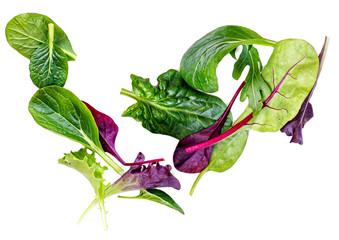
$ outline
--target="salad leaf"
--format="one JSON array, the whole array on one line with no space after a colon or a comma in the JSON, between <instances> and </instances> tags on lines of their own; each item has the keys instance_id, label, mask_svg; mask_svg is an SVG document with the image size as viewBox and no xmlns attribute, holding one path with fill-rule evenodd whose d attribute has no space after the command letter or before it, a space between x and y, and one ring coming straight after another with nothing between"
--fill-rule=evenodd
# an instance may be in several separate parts
<instances>
[{"instance_id":1,"label":"salad leaf","mask_svg":"<svg viewBox=\"0 0 339 240\"><path fill-rule=\"evenodd\" d=\"M114 194L122 192L135 190L146 189L161 187L172 187L178 190L181 188L180 183L171 173L171 165L162 166L158 163L150 163L147 167L143 165L139 165L131 166L129 170L124 173L121 177L107 188L105 192L105 197L108 197ZM145 159L145 157L140 151L135 161L137 163L142 163Z\"/></svg>"},{"instance_id":2,"label":"salad leaf","mask_svg":"<svg viewBox=\"0 0 339 240\"><path fill-rule=\"evenodd\" d=\"M267 64L264 69L262 74L265 80L270 86L273 91L270 95L266 95L264 106L260 112L252 120L247 123L247 128L259 131L270 131L272 132L280 130L285 124L296 116L303 102L315 84L319 67L319 62L318 57L314 49L310 44L303 40L298 40L291 39L287 40L284 40L277 43L271 56Z\"/></svg>"},{"instance_id":3,"label":"salad leaf","mask_svg":"<svg viewBox=\"0 0 339 240\"><path fill-rule=\"evenodd\" d=\"M263 78L261 74L262 68L262 64L257 50L254 46L243 45L242 53L240 55L238 59L234 65L233 73L232 75L234 79L238 80L240 77L245 67L249 65L249 71L245 80L246 82L241 93L240 97L240 101L245 101L247 97L249 100L249 106L254 112L258 112L263 106L264 96L270 94L271 90L270 88Z\"/></svg>"},{"instance_id":4,"label":"salad leaf","mask_svg":"<svg viewBox=\"0 0 339 240\"><path fill-rule=\"evenodd\" d=\"M61 28L53 21L47 16L35 13L25 13L16 16L9 21L6 27L6 37L9 44L16 50L21 54L30 60L31 57L39 46L47 42L48 42L48 24L52 23L55 28L55 37L54 42L66 55L69 60L75 60L76 55L72 48L71 44L67 36Z\"/></svg>"},{"instance_id":5,"label":"salad leaf","mask_svg":"<svg viewBox=\"0 0 339 240\"><path fill-rule=\"evenodd\" d=\"M193 133L201 130L213 124L220 116L226 107L220 98L202 93L188 86L183 79L178 71L171 70L159 76L157 86L152 86L148 79L145 79L132 75L132 82L133 92L122 89L121 94L128 96L137 100L137 103L129 107L122 115L132 117L136 120L142 122L143 127L154 133L165 134L176 138L181 139Z\"/></svg>"},{"instance_id":6,"label":"salad leaf","mask_svg":"<svg viewBox=\"0 0 339 240\"><path fill-rule=\"evenodd\" d=\"M49 30L49 35L48 42L41 44L34 52L31 57L29 66L30 72L30 76L33 82L37 87L41 88L50 85L56 85L62 87L65 83L67 78L68 72L68 68L67 57L65 53L54 43L54 26L51 22L48 26Z\"/></svg>"},{"instance_id":7,"label":"salad leaf","mask_svg":"<svg viewBox=\"0 0 339 240\"><path fill-rule=\"evenodd\" d=\"M119 196L119 198L132 199L143 199L152 201L166 206L176 210L181 213L184 214L184 212L180 206L166 193L164 191L157 189L146 189L144 190L140 190L140 192L138 196L133 197Z\"/></svg>"},{"instance_id":8,"label":"salad leaf","mask_svg":"<svg viewBox=\"0 0 339 240\"><path fill-rule=\"evenodd\" d=\"M180 72L187 83L192 87L200 90L204 92L216 92L218 89L218 83L216 73L217 64L223 59L223 57L230 53L236 48L241 45L251 45L256 44L268 46L274 46L276 42L263 38L255 32L247 28L239 26L229 26L220 27L209 33L193 44L184 55L180 64Z\"/></svg>"},{"instance_id":9,"label":"salad leaf","mask_svg":"<svg viewBox=\"0 0 339 240\"><path fill-rule=\"evenodd\" d=\"M298 143L303 145L302 129L306 123L307 122L313 117L313 109L311 103L309 103L310 99L312 96L315 87L317 82L317 80L311 91L306 98L303 103L297 115L282 128L280 130L281 132L285 132L287 136L292 136L290 143L291 142ZM318 80L321 70L328 42L328 38L325 38L325 42L320 53L318 57L319 59L319 68L317 76Z\"/></svg>"},{"instance_id":10,"label":"salad leaf","mask_svg":"<svg viewBox=\"0 0 339 240\"><path fill-rule=\"evenodd\" d=\"M122 173L123 171L120 167L103 152L99 139L99 134L98 129L91 113L88 109L73 93L68 90L58 86L47 86L37 91L30 101L29 106L29 110L35 121L41 126L46 129L80 143L86 147L97 153L118 173Z\"/></svg>"},{"instance_id":11,"label":"salad leaf","mask_svg":"<svg viewBox=\"0 0 339 240\"><path fill-rule=\"evenodd\" d=\"M94 153L90 154L88 153L86 148L82 148L77 152L73 152L66 154L63 158L59 159L59 163L76 170L86 177L91 184L95 192L97 201L101 210L102 217L106 228L107 228L106 213L104 202L104 191L106 187L104 184L105 178L104 180L102 176L107 167L99 165L101 164L96 161Z\"/></svg>"}]
</instances>

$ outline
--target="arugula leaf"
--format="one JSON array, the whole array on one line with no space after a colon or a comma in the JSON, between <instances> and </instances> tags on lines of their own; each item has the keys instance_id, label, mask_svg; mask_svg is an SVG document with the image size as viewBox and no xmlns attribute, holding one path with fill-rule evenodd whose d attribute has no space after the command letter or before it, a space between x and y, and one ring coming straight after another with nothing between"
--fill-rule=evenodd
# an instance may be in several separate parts
<instances>
[{"instance_id":1,"label":"arugula leaf","mask_svg":"<svg viewBox=\"0 0 339 240\"><path fill-rule=\"evenodd\" d=\"M107 227L106 212L105 208L104 199L104 192L106 187L104 184L105 178L104 180L102 176L107 167L99 165L101 164L96 161L94 153L90 154L88 153L86 148L82 148L77 152L73 152L66 154L63 158L59 159L59 163L74 169L84 175L91 184L94 190L96 195L96 199L99 204L102 216L103 222L106 229Z\"/></svg>"},{"instance_id":2,"label":"arugula leaf","mask_svg":"<svg viewBox=\"0 0 339 240\"><path fill-rule=\"evenodd\" d=\"M249 107L253 109L254 112L258 112L263 105L263 101L265 100L263 96L267 95L271 93L271 89L270 88L263 78L261 74L262 68L262 64L257 50L254 46L243 45L242 53L240 55L238 59L234 65L234 67L232 75L234 79L238 80L240 77L244 69L248 64L249 68L249 71L245 80L246 82L245 86L244 86L240 97L240 101L245 101L247 97L249 101Z\"/></svg>"},{"instance_id":3,"label":"arugula leaf","mask_svg":"<svg viewBox=\"0 0 339 240\"><path fill-rule=\"evenodd\" d=\"M49 35L48 42L40 45L34 52L31 57L29 66L30 72L30 76L33 82L37 87L41 88L50 85L56 85L62 87L65 83L67 78L68 70L67 56L54 42L54 26L51 22L48 26L48 31Z\"/></svg>"},{"instance_id":4,"label":"arugula leaf","mask_svg":"<svg viewBox=\"0 0 339 240\"><path fill-rule=\"evenodd\" d=\"M250 45L257 44L267 46L274 46L276 42L263 38L255 32L247 28L238 26L224 26L218 28L204 36L192 45L184 55L180 64L180 72L187 83L191 86L204 92L216 92L218 89L218 83L216 73L217 64L223 59L223 57L232 52L236 48L241 45Z\"/></svg>"},{"instance_id":5,"label":"arugula leaf","mask_svg":"<svg viewBox=\"0 0 339 240\"><path fill-rule=\"evenodd\" d=\"M140 191L139 195L134 197L118 196L119 198L132 199L143 199L152 201L166 206L178 211L183 214L184 214L184 212L180 206L166 193L164 191L157 189L146 189L144 190L140 190Z\"/></svg>"},{"instance_id":6,"label":"arugula leaf","mask_svg":"<svg viewBox=\"0 0 339 240\"><path fill-rule=\"evenodd\" d=\"M170 70L158 77L158 86L151 86L149 79L145 79L132 75L132 82L133 92L122 89L121 94L128 96L137 100L137 103L129 107L122 115L132 117L136 120L142 122L143 127L154 133L165 134L176 138L181 139L193 133L201 130L213 124L225 110L226 106L220 98L200 92L188 86L183 79L178 71L174 70Z\"/></svg>"},{"instance_id":7,"label":"arugula leaf","mask_svg":"<svg viewBox=\"0 0 339 240\"><path fill-rule=\"evenodd\" d=\"M30 101L29 106L29 110L35 121L41 126L46 129L66 137L82 144L86 147L97 153L118 173L122 173L123 171L118 165L105 154L99 141L99 134L98 129L91 113L88 109L73 93L68 90L58 86L47 86L37 91Z\"/></svg>"},{"instance_id":8,"label":"arugula leaf","mask_svg":"<svg viewBox=\"0 0 339 240\"><path fill-rule=\"evenodd\" d=\"M16 16L9 21L6 27L6 37L9 44L16 50L21 54L27 58L30 59L38 47L44 43L48 42L48 24L52 23L55 27L55 38L54 42L67 56L68 60L75 60L76 55L72 48L71 44L67 36L61 28L47 16L35 13L25 13Z\"/></svg>"}]
</instances>

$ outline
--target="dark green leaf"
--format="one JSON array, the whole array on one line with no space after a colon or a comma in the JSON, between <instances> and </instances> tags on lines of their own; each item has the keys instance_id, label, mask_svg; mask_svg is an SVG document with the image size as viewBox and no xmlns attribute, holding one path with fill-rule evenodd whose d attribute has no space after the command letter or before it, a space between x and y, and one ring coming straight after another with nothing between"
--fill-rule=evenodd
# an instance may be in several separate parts
<instances>
[{"instance_id":1,"label":"dark green leaf","mask_svg":"<svg viewBox=\"0 0 339 240\"><path fill-rule=\"evenodd\" d=\"M154 133L158 133L172 136L178 139L182 139L191 134L206 128L213 124L220 116L226 108L226 105L217 97L200 92L188 86L181 76L179 72L175 70L170 70L158 77L158 86L151 86L149 79L145 79L132 75L132 80L133 92L122 89L121 94L134 98L138 102L130 107L123 113L123 116L128 116L142 122L143 127ZM227 119L227 124L230 125L232 121L231 116Z\"/></svg>"},{"instance_id":2,"label":"dark green leaf","mask_svg":"<svg viewBox=\"0 0 339 240\"><path fill-rule=\"evenodd\" d=\"M55 43L67 56L69 60L75 60L76 56L73 50L70 42L67 36L62 29L49 18L43 15L34 13L26 13L18 15L9 21L6 27L6 37L9 44L21 54L29 59L40 45L44 43L48 42L48 24L53 23L55 27Z\"/></svg>"},{"instance_id":3,"label":"dark green leaf","mask_svg":"<svg viewBox=\"0 0 339 240\"><path fill-rule=\"evenodd\" d=\"M180 72L187 83L191 86L205 92L216 92L218 89L218 83L216 73L216 69L218 64L227 54L232 53L234 57L234 49L241 45L251 45L256 44L270 46L274 46L275 42L270 40L265 39L253 31L247 28L238 26L224 26L214 30L203 37L192 45L182 58L180 66Z\"/></svg>"},{"instance_id":4,"label":"dark green leaf","mask_svg":"<svg viewBox=\"0 0 339 240\"><path fill-rule=\"evenodd\" d=\"M30 76L33 82L36 86L40 88L51 85L55 85L63 87L66 81L68 73L68 67L67 58L63 51L57 46L53 44L51 49L48 44L44 43L38 47L34 53L31 58L29 67L30 71Z\"/></svg>"},{"instance_id":5,"label":"dark green leaf","mask_svg":"<svg viewBox=\"0 0 339 240\"><path fill-rule=\"evenodd\" d=\"M166 193L164 191L157 189L148 189L144 190L140 190L140 194L137 196L133 197L129 197L119 196L120 198L135 199L143 199L152 201L166 206L176 210L183 214L184 214L184 212L180 206Z\"/></svg>"},{"instance_id":6,"label":"dark green leaf","mask_svg":"<svg viewBox=\"0 0 339 240\"><path fill-rule=\"evenodd\" d=\"M257 50L254 46L243 45L243 50L239 57L234 66L233 74L232 75L234 79L238 80L240 77L245 67L249 65L249 71L245 80L246 82L241 93L240 100L245 101L247 97L249 101L249 106L255 112L259 111L263 105L263 100L266 100L262 97L271 93L271 89L270 88L263 78L261 74L262 68L262 64Z\"/></svg>"},{"instance_id":7,"label":"dark green leaf","mask_svg":"<svg viewBox=\"0 0 339 240\"><path fill-rule=\"evenodd\" d=\"M51 131L64 136L70 139L81 143L88 148L94 150L100 146L98 129L91 113L85 105L70 91L61 87L55 86L47 86L37 91L35 95L32 98L29 104L29 110L36 122L41 126Z\"/></svg>"}]
</instances>

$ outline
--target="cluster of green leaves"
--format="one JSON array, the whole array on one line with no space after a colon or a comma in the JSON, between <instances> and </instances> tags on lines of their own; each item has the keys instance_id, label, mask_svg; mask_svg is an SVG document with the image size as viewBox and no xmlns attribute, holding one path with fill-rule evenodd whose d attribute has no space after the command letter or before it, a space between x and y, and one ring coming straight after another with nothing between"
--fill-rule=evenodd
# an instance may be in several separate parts
<instances>
[{"instance_id":1,"label":"cluster of green leaves","mask_svg":"<svg viewBox=\"0 0 339 240\"><path fill-rule=\"evenodd\" d=\"M96 161L95 154L99 155L117 174L129 177L129 171L125 172L103 149L97 124L90 110L75 94L64 88L68 73L68 61L75 60L76 55L67 36L61 28L47 16L34 13L25 13L17 16L10 20L6 27L6 36L9 44L21 54L30 60L29 68L32 81L39 89L29 102L29 111L36 122L44 128L83 145L79 151L66 154L63 158L59 159L59 163L72 168L84 175L93 187L96 197L85 213L95 205L99 204L104 224L107 227L104 199L114 194L118 194L122 188L115 187L118 186L128 188L119 183L119 179L112 185L106 183L103 174L108 168ZM154 178L169 179L176 184L175 188L180 188L179 182L169 173L163 170L170 170L170 168L156 165L162 171L153 177L153 170L143 186L139 184L135 190L141 189L140 195L135 199L145 199L165 205L183 213L178 204L164 192L158 189L144 189L144 185L151 186L172 186L154 182ZM132 174L132 184L136 185L141 180ZM142 165L144 161L137 164ZM114 191L111 190L114 185Z\"/></svg>"},{"instance_id":2,"label":"cluster of green leaves","mask_svg":"<svg viewBox=\"0 0 339 240\"><path fill-rule=\"evenodd\" d=\"M170 135L179 139L179 143L174 153L174 163L178 162L177 170L191 173L200 172L191 190L191 195L198 182L207 171L223 172L232 167L243 151L250 129L264 132L268 131L272 132L279 131L301 111L301 106L314 86L319 72L319 59L314 49L310 44L303 40L290 39L277 42L262 37L252 30L238 26L223 26L207 34L192 45L183 56L180 65L180 74L185 82L191 87L191 91L186 94L187 100L192 96L196 102L205 101L205 96L211 96L206 94L218 91L218 82L216 71L218 64L228 53L236 59L232 75L234 79L238 80L247 65L249 70L241 87L240 101L248 100L248 105L243 114L233 123L231 116L221 131L218 124L197 128L184 138L179 134L181 130L175 126L188 126L193 122L182 113L182 104L171 106L171 112L176 112L175 118L170 121L159 121L156 114L153 115L154 104L150 101L144 100L146 95L141 94L135 87L134 79L132 78L133 91L139 97L132 97L138 101L137 105L143 104L143 108L152 109L146 114L139 113L122 115L133 117L142 123L144 127L152 132ZM273 47L273 52L267 64L263 67L258 51L253 45ZM161 87L162 97L172 93L172 88ZM162 85L160 76L156 87L146 87L158 92L158 88ZM206 160L210 160L207 166L201 171L201 162ZM192 106L185 104L185 113L192 110ZM242 50L238 58L235 53L239 46ZM162 130L171 125L171 132ZM220 111L216 108L208 110L211 112ZM203 96L200 100L196 98L196 94ZM154 122L158 123L156 127L150 128ZM214 144L212 152L207 149ZM186 147L187 154L183 152L182 147ZM152 98L153 94L149 94L146 98ZM215 131L219 131L219 135L215 137ZM223 119L217 119L215 123L219 122ZM181 85L176 85L179 89ZM186 146L190 142L190 147Z\"/></svg>"}]
</instances>

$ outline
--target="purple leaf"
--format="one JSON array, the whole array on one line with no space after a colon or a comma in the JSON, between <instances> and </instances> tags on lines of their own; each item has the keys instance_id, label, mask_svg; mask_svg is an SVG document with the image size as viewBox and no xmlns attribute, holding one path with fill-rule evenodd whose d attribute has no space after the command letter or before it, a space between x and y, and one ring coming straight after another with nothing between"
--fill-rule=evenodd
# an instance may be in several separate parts
<instances>
[{"instance_id":1,"label":"purple leaf","mask_svg":"<svg viewBox=\"0 0 339 240\"><path fill-rule=\"evenodd\" d=\"M194 133L179 141L174 153L173 158L174 165L176 169L182 172L189 173L199 173L208 166L213 148L213 145L193 152L187 153L186 148L209 140L219 135L226 120L229 114L231 108L236 98L245 84L247 82L243 82L236 92L227 108L220 118L213 124L209 127L199 132Z\"/></svg>"},{"instance_id":2,"label":"purple leaf","mask_svg":"<svg viewBox=\"0 0 339 240\"><path fill-rule=\"evenodd\" d=\"M117 186L121 187L120 192L135 190L144 189L148 189L162 187L172 187L178 190L181 188L180 183L171 173L171 165L162 166L158 163L149 163L148 166L143 165L144 163L145 157L140 151L135 161L136 165L130 167L130 169L126 172L114 183L109 188L113 188Z\"/></svg>"},{"instance_id":3,"label":"purple leaf","mask_svg":"<svg viewBox=\"0 0 339 240\"><path fill-rule=\"evenodd\" d=\"M302 129L306 123L307 122L313 117L313 109L311 103L309 102L317 83L318 78L321 70L324 58L327 45L328 41L328 39L326 36L324 44L320 53L318 57L319 59L319 68L318 72L317 79L312 89L308 95L305 99L298 113L293 119L286 123L286 125L282 127L280 131L286 133L287 136L292 136L290 142L299 143L301 146L303 143Z\"/></svg>"},{"instance_id":4,"label":"purple leaf","mask_svg":"<svg viewBox=\"0 0 339 240\"><path fill-rule=\"evenodd\" d=\"M136 162L132 163L126 163L120 156L117 152L115 148L115 142L118 132L119 128L118 127L111 117L110 117L103 113L99 111L98 111L89 104L83 101L83 102L91 112L98 128L99 132L99 140L101 144L104 151L109 153L113 156L121 163L126 166L137 165L141 163ZM159 158L161 159L156 159L145 161L142 164L162 161L165 159Z\"/></svg>"}]
</instances>

